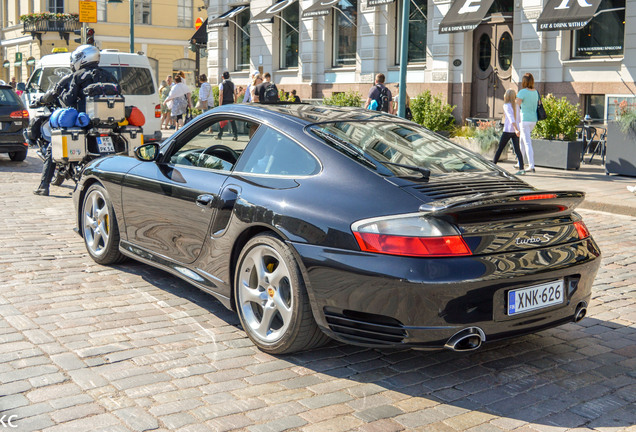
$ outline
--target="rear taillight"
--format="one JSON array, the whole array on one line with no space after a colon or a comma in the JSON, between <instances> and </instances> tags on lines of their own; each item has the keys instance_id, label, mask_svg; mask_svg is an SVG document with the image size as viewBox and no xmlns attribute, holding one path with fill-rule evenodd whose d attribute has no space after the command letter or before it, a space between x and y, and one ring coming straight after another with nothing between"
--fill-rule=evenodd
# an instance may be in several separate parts
<instances>
[{"instance_id":1,"label":"rear taillight","mask_svg":"<svg viewBox=\"0 0 636 432\"><path fill-rule=\"evenodd\" d=\"M29 114L27 110L18 110L20 111L15 111L10 114L10 118L15 119L27 119L29 118Z\"/></svg>"},{"instance_id":2,"label":"rear taillight","mask_svg":"<svg viewBox=\"0 0 636 432\"><path fill-rule=\"evenodd\" d=\"M158 103L155 107L155 118L161 118L161 105L159 104Z\"/></svg>"},{"instance_id":3,"label":"rear taillight","mask_svg":"<svg viewBox=\"0 0 636 432\"><path fill-rule=\"evenodd\" d=\"M545 199L553 199L557 197L557 195L555 194L536 194L532 195L528 195L519 197L520 202L521 201L538 200Z\"/></svg>"},{"instance_id":4,"label":"rear taillight","mask_svg":"<svg viewBox=\"0 0 636 432\"><path fill-rule=\"evenodd\" d=\"M403 215L363 220L352 224L352 231L362 251L403 256L426 257L462 256L473 254L456 228L445 221L418 215Z\"/></svg>"},{"instance_id":5,"label":"rear taillight","mask_svg":"<svg viewBox=\"0 0 636 432\"><path fill-rule=\"evenodd\" d=\"M575 223L574 221L574 226L578 234L579 238L580 239L584 239L590 236L590 234L585 224L581 221L576 221Z\"/></svg>"}]
</instances>

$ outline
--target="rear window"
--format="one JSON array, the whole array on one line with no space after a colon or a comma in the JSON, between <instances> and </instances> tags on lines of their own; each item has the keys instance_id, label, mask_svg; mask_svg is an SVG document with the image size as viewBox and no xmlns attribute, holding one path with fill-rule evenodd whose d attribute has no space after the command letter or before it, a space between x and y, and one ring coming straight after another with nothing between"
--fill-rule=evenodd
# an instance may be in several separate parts
<instances>
[{"instance_id":1,"label":"rear window","mask_svg":"<svg viewBox=\"0 0 636 432\"><path fill-rule=\"evenodd\" d=\"M372 121L356 122L352 121L317 124L310 127L311 131L328 145L357 161L377 170L380 174L401 176L412 175L414 170L383 163L387 162L425 168L435 173L490 171L494 169L493 165L476 155L424 128L415 124L380 121Z\"/></svg>"},{"instance_id":2,"label":"rear window","mask_svg":"<svg viewBox=\"0 0 636 432\"><path fill-rule=\"evenodd\" d=\"M155 90L150 69L136 67L114 66L106 66L105 69L115 76L121 87L123 95L155 95Z\"/></svg>"},{"instance_id":3,"label":"rear window","mask_svg":"<svg viewBox=\"0 0 636 432\"><path fill-rule=\"evenodd\" d=\"M4 88L0 88L0 106L12 106L21 105L21 104L15 92L11 89Z\"/></svg>"}]
</instances>

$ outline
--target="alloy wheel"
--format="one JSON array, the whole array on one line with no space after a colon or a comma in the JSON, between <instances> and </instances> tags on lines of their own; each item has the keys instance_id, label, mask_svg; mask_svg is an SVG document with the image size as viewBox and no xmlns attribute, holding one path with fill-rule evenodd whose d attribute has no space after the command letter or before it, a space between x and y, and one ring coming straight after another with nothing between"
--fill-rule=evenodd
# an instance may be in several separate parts
<instances>
[{"instance_id":1,"label":"alloy wheel","mask_svg":"<svg viewBox=\"0 0 636 432\"><path fill-rule=\"evenodd\" d=\"M98 190L92 190L86 198L83 217L84 235L86 245L95 256L99 256L104 253L108 244L110 226L109 223L109 212L107 203L103 194Z\"/></svg>"},{"instance_id":2,"label":"alloy wheel","mask_svg":"<svg viewBox=\"0 0 636 432\"><path fill-rule=\"evenodd\" d=\"M277 251L268 245L258 244L249 250L242 262L239 271L238 301L244 318L245 325L249 326L252 334L260 340L266 343L274 343L284 336L292 321L294 302L290 273L285 261Z\"/></svg>"}]
</instances>

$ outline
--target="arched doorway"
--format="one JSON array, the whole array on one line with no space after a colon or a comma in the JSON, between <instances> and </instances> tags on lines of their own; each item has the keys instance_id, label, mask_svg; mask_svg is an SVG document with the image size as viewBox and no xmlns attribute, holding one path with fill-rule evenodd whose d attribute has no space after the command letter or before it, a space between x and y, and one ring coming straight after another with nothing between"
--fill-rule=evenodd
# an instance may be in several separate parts
<instances>
[{"instance_id":1,"label":"arched doorway","mask_svg":"<svg viewBox=\"0 0 636 432\"><path fill-rule=\"evenodd\" d=\"M195 75L196 62L193 59L183 58L173 61L173 76L177 74L180 71L184 71L186 78L186 82L188 85L193 86L196 84Z\"/></svg>"},{"instance_id":2,"label":"arched doorway","mask_svg":"<svg viewBox=\"0 0 636 432\"><path fill-rule=\"evenodd\" d=\"M504 1L496 1L484 20L473 32L473 58L471 98L471 116L481 118L500 118L503 114L503 98L506 90L511 87L513 44L513 11L514 5L512 1L502 0Z\"/></svg>"}]
</instances>

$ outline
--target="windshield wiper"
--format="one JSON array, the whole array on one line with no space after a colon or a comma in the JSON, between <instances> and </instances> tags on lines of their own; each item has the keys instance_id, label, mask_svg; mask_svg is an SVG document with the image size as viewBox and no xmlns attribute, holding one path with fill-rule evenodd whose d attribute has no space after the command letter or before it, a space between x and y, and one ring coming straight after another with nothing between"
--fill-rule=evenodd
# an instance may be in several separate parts
<instances>
[{"instance_id":1,"label":"windshield wiper","mask_svg":"<svg viewBox=\"0 0 636 432\"><path fill-rule=\"evenodd\" d=\"M385 161L377 161L382 164L395 166L407 169L418 172L421 174L423 179L428 181L430 177L431 172L429 169L413 165L410 165L397 163Z\"/></svg>"}]
</instances>

